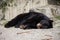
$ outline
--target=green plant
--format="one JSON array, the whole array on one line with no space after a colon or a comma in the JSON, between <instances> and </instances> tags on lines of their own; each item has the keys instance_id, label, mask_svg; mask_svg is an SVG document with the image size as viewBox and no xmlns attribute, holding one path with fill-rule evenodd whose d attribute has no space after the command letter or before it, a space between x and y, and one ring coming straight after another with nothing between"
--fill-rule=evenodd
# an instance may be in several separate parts
<instances>
[{"instance_id":1,"label":"green plant","mask_svg":"<svg viewBox=\"0 0 60 40\"><path fill-rule=\"evenodd\" d=\"M0 0L0 9L2 9L2 12L6 12L5 11L8 5L12 6L9 4L13 2L13 0Z\"/></svg>"},{"instance_id":2,"label":"green plant","mask_svg":"<svg viewBox=\"0 0 60 40\"><path fill-rule=\"evenodd\" d=\"M1 9L3 14L3 18L0 20L4 20L5 16L5 14L4 14L6 10L8 5L11 6L10 4L14 3L13 2L13 0L0 0L0 9Z\"/></svg>"},{"instance_id":3,"label":"green plant","mask_svg":"<svg viewBox=\"0 0 60 40\"><path fill-rule=\"evenodd\" d=\"M60 20L60 16L59 16L54 17Z\"/></svg>"}]
</instances>

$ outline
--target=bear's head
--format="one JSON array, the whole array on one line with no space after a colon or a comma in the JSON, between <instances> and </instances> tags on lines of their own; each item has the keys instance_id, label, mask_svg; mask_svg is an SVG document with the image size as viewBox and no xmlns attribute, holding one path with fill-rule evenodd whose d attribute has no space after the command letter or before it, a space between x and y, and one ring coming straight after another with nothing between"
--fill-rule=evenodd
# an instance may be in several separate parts
<instances>
[{"instance_id":1,"label":"bear's head","mask_svg":"<svg viewBox=\"0 0 60 40\"><path fill-rule=\"evenodd\" d=\"M53 24L52 26L53 20L42 20L38 23L37 24L37 28L40 29L44 29L53 28Z\"/></svg>"}]
</instances>

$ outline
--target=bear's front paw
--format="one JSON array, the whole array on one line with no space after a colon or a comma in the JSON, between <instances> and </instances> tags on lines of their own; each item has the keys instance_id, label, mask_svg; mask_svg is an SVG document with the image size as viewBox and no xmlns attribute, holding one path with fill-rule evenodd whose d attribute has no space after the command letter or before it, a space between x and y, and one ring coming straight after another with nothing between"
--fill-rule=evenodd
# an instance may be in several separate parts
<instances>
[{"instance_id":1,"label":"bear's front paw","mask_svg":"<svg viewBox=\"0 0 60 40\"><path fill-rule=\"evenodd\" d=\"M20 25L20 27L19 25L20 29L25 29L27 25Z\"/></svg>"}]
</instances>

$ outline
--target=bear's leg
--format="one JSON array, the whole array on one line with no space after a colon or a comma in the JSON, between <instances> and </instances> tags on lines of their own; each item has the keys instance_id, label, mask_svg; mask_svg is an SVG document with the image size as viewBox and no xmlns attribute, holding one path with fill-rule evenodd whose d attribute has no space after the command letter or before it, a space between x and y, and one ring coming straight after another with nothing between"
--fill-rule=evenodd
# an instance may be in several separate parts
<instances>
[{"instance_id":1,"label":"bear's leg","mask_svg":"<svg viewBox=\"0 0 60 40\"><path fill-rule=\"evenodd\" d=\"M5 28L8 28L14 26L18 24L18 22L21 22L22 21L24 17L29 15L29 13L24 13L26 14L21 14L14 18L3 26L5 26Z\"/></svg>"}]
</instances>

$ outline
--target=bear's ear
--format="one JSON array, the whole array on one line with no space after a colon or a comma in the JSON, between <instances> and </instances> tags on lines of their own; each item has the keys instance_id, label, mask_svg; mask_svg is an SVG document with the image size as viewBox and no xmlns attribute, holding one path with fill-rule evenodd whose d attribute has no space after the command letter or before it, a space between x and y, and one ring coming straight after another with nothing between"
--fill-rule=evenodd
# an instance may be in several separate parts
<instances>
[{"instance_id":1,"label":"bear's ear","mask_svg":"<svg viewBox=\"0 0 60 40\"><path fill-rule=\"evenodd\" d=\"M48 20L51 22L53 22L53 20Z\"/></svg>"}]
</instances>

